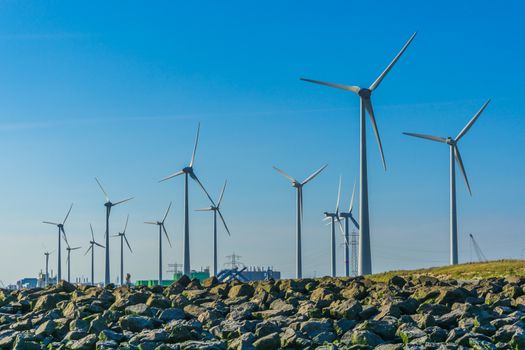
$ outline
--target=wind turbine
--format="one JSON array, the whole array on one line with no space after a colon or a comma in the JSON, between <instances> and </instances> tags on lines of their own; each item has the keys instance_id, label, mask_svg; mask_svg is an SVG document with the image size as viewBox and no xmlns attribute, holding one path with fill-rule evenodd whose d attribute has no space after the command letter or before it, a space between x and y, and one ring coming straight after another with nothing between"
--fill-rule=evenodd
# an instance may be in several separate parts
<instances>
[{"instance_id":1,"label":"wind turbine","mask_svg":"<svg viewBox=\"0 0 525 350\"><path fill-rule=\"evenodd\" d=\"M346 241L345 248L345 273L346 277L350 277L349 261L350 257L349 250L349 246L348 242L350 242L349 231L349 219L353 224L359 231L359 225L353 215L353 209L355 193L355 181L353 189L352 195L348 212L342 212L339 214L340 218L343 218L345 222L345 243Z\"/></svg>"},{"instance_id":2,"label":"wind turbine","mask_svg":"<svg viewBox=\"0 0 525 350\"><path fill-rule=\"evenodd\" d=\"M192 154L191 160L188 166L179 171L160 180L160 182L182 175L185 177L184 188L184 232L183 255L183 273L189 277L191 273L190 262L189 228L189 201L188 197L189 195L188 190L189 176L199 185L213 205L215 205L212 199L196 175L193 167L199 138L200 128L200 122L198 125L195 142Z\"/></svg>"},{"instance_id":3,"label":"wind turbine","mask_svg":"<svg viewBox=\"0 0 525 350\"><path fill-rule=\"evenodd\" d=\"M359 221L361 225L359 243L359 274L364 275L371 274L372 270L370 240L369 215L368 194L367 159L366 144L366 112L368 112L376 138L378 143L384 169L386 170L386 163L372 105L371 98L372 94L405 51L414 38L416 34L415 32L393 60L372 84L369 88L365 88L325 82L303 78L301 80L340 89L354 93L358 95L360 99L360 192L359 215Z\"/></svg>"},{"instance_id":4,"label":"wind turbine","mask_svg":"<svg viewBox=\"0 0 525 350\"><path fill-rule=\"evenodd\" d=\"M274 169L290 181L293 187L296 188L297 194L296 221L296 278L302 278L302 259L301 242L303 211L303 187L320 173L328 166L326 164L306 178L304 181L300 182L295 179L277 167L273 166Z\"/></svg>"},{"instance_id":5,"label":"wind turbine","mask_svg":"<svg viewBox=\"0 0 525 350\"><path fill-rule=\"evenodd\" d=\"M336 253L335 230L335 221L337 220L340 226L342 232L343 231L341 226L339 209L341 189L341 176L339 182L338 193L335 211L333 212L324 212L325 220L330 220L331 228L331 269L332 277L336 277ZM347 246L347 241L345 236L345 243Z\"/></svg>"},{"instance_id":6,"label":"wind turbine","mask_svg":"<svg viewBox=\"0 0 525 350\"><path fill-rule=\"evenodd\" d=\"M105 248L104 246L95 241L92 225L90 223L90 227L92 239L91 239L89 248L88 249L85 254L86 256L91 250L91 281L92 285L95 285L94 280L94 247L95 245L101 247L101 248Z\"/></svg>"},{"instance_id":7,"label":"wind turbine","mask_svg":"<svg viewBox=\"0 0 525 350\"><path fill-rule=\"evenodd\" d=\"M105 285L110 284L110 263L109 234L109 220L110 214L112 207L117 205L129 201L135 197L131 197L114 203L110 201L109 197L106 192L97 178L95 178L96 181L104 195L106 201L104 205L106 208L106 220L105 241L106 239L105 246Z\"/></svg>"},{"instance_id":8,"label":"wind turbine","mask_svg":"<svg viewBox=\"0 0 525 350\"><path fill-rule=\"evenodd\" d=\"M62 223L56 223L47 221L43 221L43 223L57 226L58 228L58 256L57 273L58 271L57 278L57 283L62 279L61 268L61 233L62 235L64 240L68 245L66 234L64 228L65 223L68 218L72 208L73 204L71 204L69 209Z\"/></svg>"},{"instance_id":9,"label":"wind turbine","mask_svg":"<svg viewBox=\"0 0 525 350\"><path fill-rule=\"evenodd\" d=\"M123 232L119 232L118 234L113 236L114 237L120 237L120 246L121 258L120 271L121 277L120 282L121 280L121 285L124 285L124 257L123 259L124 253L124 242L125 240L127 246L131 253L132 253L132 249L131 248L128 239L127 241L126 231L128 223L129 217L129 213L128 215L125 224Z\"/></svg>"},{"instance_id":10,"label":"wind turbine","mask_svg":"<svg viewBox=\"0 0 525 350\"><path fill-rule=\"evenodd\" d=\"M220 207L223 197L227 182L226 180L221 192L218 200L217 205L213 205L207 208L197 209L197 211L213 211L214 216L213 237L213 247L214 251L213 262L213 275L217 277L218 270L217 272L218 267L217 258L217 214L218 214L229 236L230 232L225 221L221 212L220 211Z\"/></svg>"},{"instance_id":11,"label":"wind turbine","mask_svg":"<svg viewBox=\"0 0 525 350\"><path fill-rule=\"evenodd\" d=\"M469 192L471 196L472 194L471 190L457 143L469 130L473 125L490 102L490 98L459 133L456 138L448 137L441 137L422 134L408 133L404 132L405 135L416 137L447 144L450 148L450 250L450 264L455 266L458 262L458 249L457 226L456 192L456 177L455 162L457 162Z\"/></svg>"},{"instance_id":12,"label":"wind turbine","mask_svg":"<svg viewBox=\"0 0 525 350\"><path fill-rule=\"evenodd\" d=\"M47 287L49 284L49 257L52 252L46 252L44 253L45 257L45 282L44 287Z\"/></svg>"},{"instance_id":13,"label":"wind turbine","mask_svg":"<svg viewBox=\"0 0 525 350\"><path fill-rule=\"evenodd\" d=\"M82 247L73 247L73 248L68 245L70 244L67 244L67 249L66 247L67 253L67 259L68 273L68 277L67 281L70 282L70 269L71 261L70 257L71 251L80 249Z\"/></svg>"},{"instance_id":14,"label":"wind turbine","mask_svg":"<svg viewBox=\"0 0 525 350\"><path fill-rule=\"evenodd\" d=\"M168 207L162 220L163 221L149 221L145 222L146 224L157 225L158 225L159 229L159 285L162 285L162 233L164 232L170 247L172 247L168 234L165 228L165 224L164 224L172 204L171 201Z\"/></svg>"}]
</instances>

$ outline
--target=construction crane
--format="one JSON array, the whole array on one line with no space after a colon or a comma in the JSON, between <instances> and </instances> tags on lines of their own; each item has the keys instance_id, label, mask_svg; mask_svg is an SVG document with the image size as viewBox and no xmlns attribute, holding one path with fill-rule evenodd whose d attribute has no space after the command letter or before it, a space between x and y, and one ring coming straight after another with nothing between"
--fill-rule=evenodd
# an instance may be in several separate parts
<instances>
[{"instance_id":1,"label":"construction crane","mask_svg":"<svg viewBox=\"0 0 525 350\"><path fill-rule=\"evenodd\" d=\"M470 260L472 261L472 249L473 249L476 255L479 262L487 262L488 260L482 251L479 245L472 234L469 234L470 238L471 256Z\"/></svg>"}]
</instances>

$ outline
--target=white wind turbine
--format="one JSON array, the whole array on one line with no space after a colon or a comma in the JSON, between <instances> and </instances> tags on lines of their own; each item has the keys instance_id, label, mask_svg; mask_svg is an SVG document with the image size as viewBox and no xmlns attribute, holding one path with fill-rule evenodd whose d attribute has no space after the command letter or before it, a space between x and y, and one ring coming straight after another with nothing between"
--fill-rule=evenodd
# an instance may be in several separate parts
<instances>
[{"instance_id":1,"label":"white wind turbine","mask_svg":"<svg viewBox=\"0 0 525 350\"><path fill-rule=\"evenodd\" d=\"M457 143L465 135L482 113L489 103L490 98L466 125L455 138L449 137L448 138L422 134L408 133L402 133L406 135L416 137L447 144L450 149L450 264L454 265L458 263L458 249L457 226L456 192L456 176L455 163L457 162L466 184L468 190L471 196L472 194L469 183Z\"/></svg>"},{"instance_id":2,"label":"white wind turbine","mask_svg":"<svg viewBox=\"0 0 525 350\"><path fill-rule=\"evenodd\" d=\"M197 209L197 211L213 211L214 216L213 231L213 249L214 253L213 260L213 276L217 276L218 271L217 252L217 214L218 214L225 228L228 235L230 236L230 232L222 214L220 210L220 206L222 202L223 197L227 182L226 180L223 187L216 205L211 205L210 207L201 209Z\"/></svg>"},{"instance_id":3,"label":"white wind turbine","mask_svg":"<svg viewBox=\"0 0 525 350\"><path fill-rule=\"evenodd\" d=\"M131 247L127 238L126 233L127 228L129 219L129 215L128 213L126 220L124 228L125 229L112 237L120 237L120 277L121 275L120 280L121 285L124 285L124 280L125 282L124 275L124 240L130 252L133 253Z\"/></svg>"},{"instance_id":4,"label":"white wind turbine","mask_svg":"<svg viewBox=\"0 0 525 350\"><path fill-rule=\"evenodd\" d=\"M91 223L90 224L90 229L92 238L90 242L89 241L90 246L89 247L84 255L87 255L91 250L91 284L95 286L94 279L94 247L95 245L101 247L101 248L105 248L104 246L95 241L93 229Z\"/></svg>"},{"instance_id":5,"label":"white wind turbine","mask_svg":"<svg viewBox=\"0 0 525 350\"><path fill-rule=\"evenodd\" d=\"M58 253L57 274L57 284L61 279L62 281L61 264L61 234L67 245L68 243L65 231L64 226L69 216L72 209L73 204L71 204L69 209L62 223L56 223L47 221L43 221L43 223L57 226L58 230Z\"/></svg>"},{"instance_id":6,"label":"white wind turbine","mask_svg":"<svg viewBox=\"0 0 525 350\"><path fill-rule=\"evenodd\" d=\"M357 230L359 230L359 225L353 215L353 209L355 194L355 181L354 184L349 208L348 212L341 212L339 216L344 219L345 223L345 243L346 241L345 248L345 276L348 277L350 276L349 259L350 261L349 246L350 239L349 232L349 220L351 221Z\"/></svg>"},{"instance_id":7,"label":"white wind turbine","mask_svg":"<svg viewBox=\"0 0 525 350\"><path fill-rule=\"evenodd\" d=\"M119 201L115 203L111 202L108 195L97 178L94 178L99 186L105 197L106 202L103 204L106 208L106 215L105 246L105 285L110 284L110 259L109 238L109 220L112 207L130 200L134 198L132 197Z\"/></svg>"},{"instance_id":8,"label":"white wind turbine","mask_svg":"<svg viewBox=\"0 0 525 350\"><path fill-rule=\"evenodd\" d=\"M369 217L368 188L367 163L366 140L366 112L368 112L375 134L378 143L383 165L386 171L386 163L378 130L371 100L372 93L375 91L385 77L402 55L414 38L416 34L415 32L393 60L372 84L369 88L365 88L325 82L303 78L301 80L340 89L357 94L360 99L360 192L359 215L359 221L361 225L359 243L359 275L366 275L372 273L370 238Z\"/></svg>"},{"instance_id":9,"label":"white wind turbine","mask_svg":"<svg viewBox=\"0 0 525 350\"><path fill-rule=\"evenodd\" d=\"M309 182L313 179L322 171L328 166L325 165L319 169L306 178L304 181L300 182L295 179L277 167L273 166L274 169L290 181L293 187L296 188L297 194L296 221L296 278L302 278L302 257L301 242L303 211L303 187Z\"/></svg>"},{"instance_id":10,"label":"white wind turbine","mask_svg":"<svg viewBox=\"0 0 525 350\"><path fill-rule=\"evenodd\" d=\"M190 261L189 227L189 195L188 191L189 177L193 179L202 189L210 201L212 205L215 205L212 199L196 175L193 167L199 138L200 128L200 122L198 125L196 137L191 160L188 166L177 172L164 178L160 182L182 175L185 175L184 190L184 227L183 260L183 273L188 276L191 274Z\"/></svg>"},{"instance_id":11,"label":"white wind turbine","mask_svg":"<svg viewBox=\"0 0 525 350\"><path fill-rule=\"evenodd\" d=\"M338 193L335 210L334 212L324 212L325 220L330 220L331 230L331 271L332 277L336 277L336 252L335 231L335 222L336 220L339 224L342 232L342 228L339 216L340 216L339 208L341 191L341 178L340 176L338 189ZM347 246L347 242L345 238L345 243Z\"/></svg>"},{"instance_id":12,"label":"white wind turbine","mask_svg":"<svg viewBox=\"0 0 525 350\"><path fill-rule=\"evenodd\" d=\"M162 233L164 232L165 236L171 248L172 246L169 237L164 224L167 217L172 204L171 201L168 207L162 220L163 221L147 221L144 223L154 225L158 225L159 229L159 277L158 281L159 281L158 285L162 285Z\"/></svg>"},{"instance_id":13,"label":"white wind turbine","mask_svg":"<svg viewBox=\"0 0 525 350\"><path fill-rule=\"evenodd\" d=\"M70 282L71 263L71 251L80 249L82 247L70 247L68 243L66 248L67 252L67 259L68 275L67 282Z\"/></svg>"}]
</instances>

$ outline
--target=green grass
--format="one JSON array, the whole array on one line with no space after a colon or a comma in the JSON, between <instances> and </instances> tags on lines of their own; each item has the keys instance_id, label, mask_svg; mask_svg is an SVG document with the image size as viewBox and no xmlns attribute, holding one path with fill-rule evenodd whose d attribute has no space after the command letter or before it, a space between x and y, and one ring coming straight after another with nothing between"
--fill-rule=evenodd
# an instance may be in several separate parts
<instances>
[{"instance_id":1,"label":"green grass","mask_svg":"<svg viewBox=\"0 0 525 350\"><path fill-rule=\"evenodd\" d=\"M405 277L431 276L441 279L455 279L462 280L481 279L493 277L503 277L514 276L525 277L525 260L499 260L480 263L469 263L450 266L435 267L425 269L392 271L371 275L367 277L372 280L385 282L395 275Z\"/></svg>"}]
</instances>

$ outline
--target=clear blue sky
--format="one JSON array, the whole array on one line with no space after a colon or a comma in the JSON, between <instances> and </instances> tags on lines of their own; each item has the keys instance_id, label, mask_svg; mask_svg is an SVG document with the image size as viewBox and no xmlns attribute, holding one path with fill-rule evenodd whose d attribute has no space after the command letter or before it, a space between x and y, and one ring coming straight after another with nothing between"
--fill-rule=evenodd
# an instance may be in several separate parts
<instances>
[{"instance_id":1,"label":"clear blue sky","mask_svg":"<svg viewBox=\"0 0 525 350\"><path fill-rule=\"evenodd\" d=\"M312 276L329 273L329 229L321 221L323 211L334 209L339 174L343 174L344 206L348 205L352 185L358 171L358 98L347 93L298 81L301 76L336 82L369 86L414 31L419 31L416 39L374 95L374 103L389 170L383 173L375 141L369 129L369 169L373 266L375 271L446 264L448 260L448 150L445 146L401 136L402 130L454 137L488 97L493 101L460 145L473 191L471 198L458 177L460 261L469 260L468 232L474 234L488 258L518 257L525 246L523 171L525 86L522 14L525 6L520 1L434 2L281 1L265 2L156 2L81 2L0 1L0 239L0 279L7 283L25 276L34 276L44 265L43 251L56 249L56 231L40 221L62 219L71 201L75 203L67 228L72 244L87 247L90 221L101 241L104 227L103 197L92 178L97 175L115 201L133 194L136 199L113 210L111 231L121 230L126 214L130 213L129 239L136 251L125 259L133 279L157 276L157 232L141 222L160 217L171 199L175 204L166 224L175 247L165 250L166 262L182 262L182 178L159 184L157 180L183 167L189 160L197 122L203 124L195 168L206 186L216 197L225 178L229 181L222 209L233 233L230 239L221 228L219 246L221 261L235 250L247 265L272 265L290 277L294 270L294 192L290 185L270 167L275 164L300 179L327 162L327 171L305 188L304 274ZM191 213L193 268L211 265L211 214ZM73 275L89 276L88 259L80 253L73 257ZM190 206L196 208L207 205L204 195L192 183ZM117 240L112 241L113 278L117 277ZM102 278L102 254L97 252L97 276ZM338 270L343 273L343 250L338 247Z\"/></svg>"}]
</instances>

